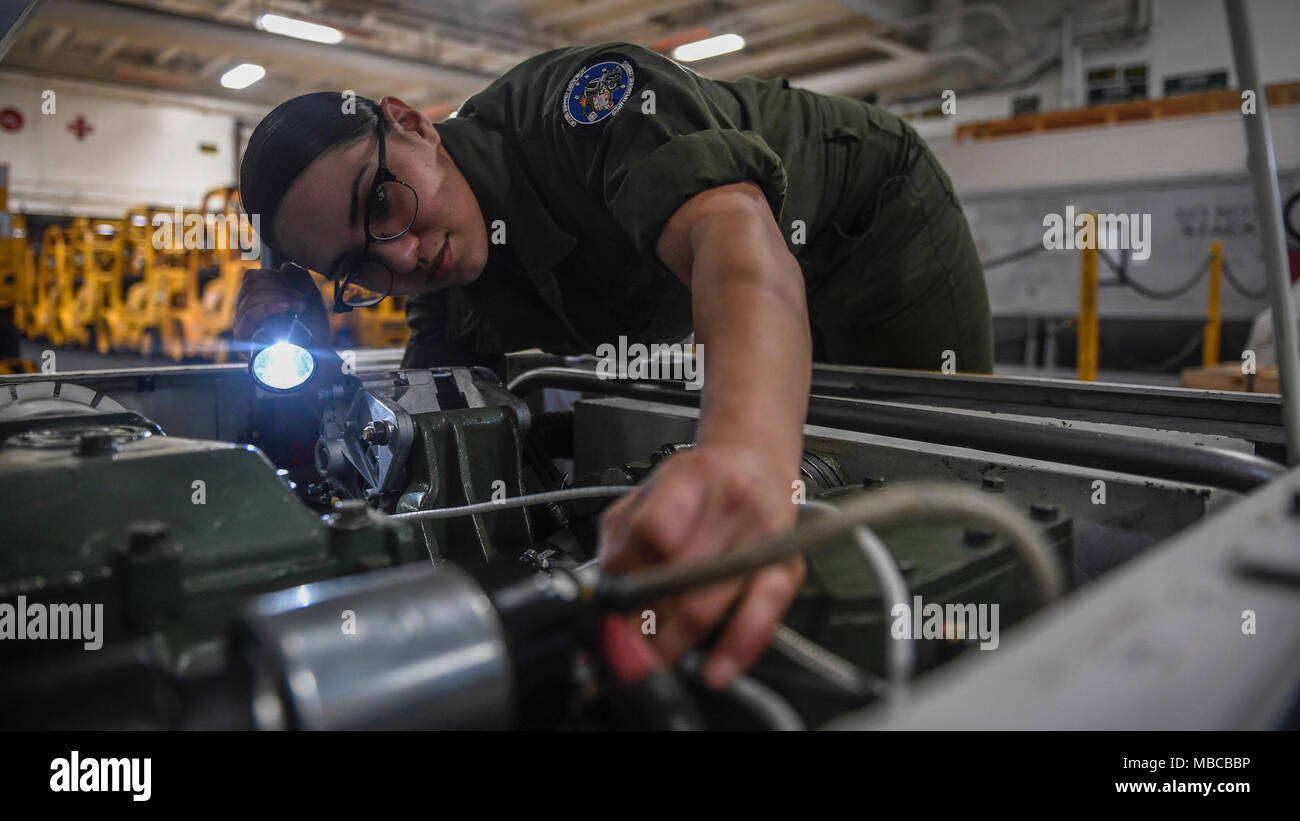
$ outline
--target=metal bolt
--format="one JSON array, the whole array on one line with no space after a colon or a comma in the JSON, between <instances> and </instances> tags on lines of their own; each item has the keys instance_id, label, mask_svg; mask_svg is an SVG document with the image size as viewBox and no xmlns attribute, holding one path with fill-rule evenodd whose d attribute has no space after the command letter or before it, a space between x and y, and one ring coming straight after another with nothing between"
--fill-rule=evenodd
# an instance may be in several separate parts
<instances>
[{"instance_id":1,"label":"metal bolt","mask_svg":"<svg viewBox=\"0 0 1300 821\"><path fill-rule=\"evenodd\" d=\"M523 553L520 558L521 563L526 564L540 570L549 571L552 566L551 558L555 555L556 551L553 549L547 549L540 551L530 548Z\"/></svg>"},{"instance_id":2,"label":"metal bolt","mask_svg":"<svg viewBox=\"0 0 1300 821\"><path fill-rule=\"evenodd\" d=\"M142 556L160 553L167 549L171 542L170 527L164 522L156 520L145 520L132 523L127 529L128 541L128 549L131 555Z\"/></svg>"},{"instance_id":3,"label":"metal bolt","mask_svg":"<svg viewBox=\"0 0 1300 821\"><path fill-rule=\"evenodd\" d=\"M1030 507L1030 511L1031 517L1038 520L1047 521L1055 519L1058 514L1058 506L1046 503L1033 503Z\"/></svg>"},{"instance_id":4,"label":"metal bolt","mask_svg":"<svg viewBox=\"0 0 1300 821\"><path fill-rule=\"evenodd\" d=\"M389 422L382 420L376 420L367 424L361 433L360 438L364 441L374 445L385 445L389 442L393 427Z\"/></svg>"},{"instance_id":5,"label":"metal bolt","mask_svg":"<svg viewBox=\"0 0 1300 821\"><path fill-rule=\"evenodd\" d=\"M338 500L334 507L331 524L336 527L347 529L357 529L363 527L369 523L369 508L364 500L356 499Z\"/></svg>"},{"instance_id":6,"label":"metal bolt","mask_svg":"<svg viewBox=\"0 0 1300 821\"><path fill-rule=\"evenodd\" d=\"M89 456L102 455L118 451L118 444L112 435L106 431L89 431L79 435L77 453L82 456Z\"/></svg>"},{"instance_id":7,"label":"metal bolt","mask_svg":"<svg viewBox=\"0 0 1300 821\"><path fill-rule=\"evenodd\" d=\"M994 537L994 531L975 528L965 528L963 538L965 545L972 547L985 547Z\"/></svg>"},{"instance_id":8,"label":"metal bolt","mask_svg":"<svg viewBox=\"0 0 1300 821\"><path fill-rule=\"evenodd\" d=\"M999 477L984 477L981 486L983 490L994 492L1003 492L1005 489L1005 483L1003 478Z\"/></svg>"}]
</instances>

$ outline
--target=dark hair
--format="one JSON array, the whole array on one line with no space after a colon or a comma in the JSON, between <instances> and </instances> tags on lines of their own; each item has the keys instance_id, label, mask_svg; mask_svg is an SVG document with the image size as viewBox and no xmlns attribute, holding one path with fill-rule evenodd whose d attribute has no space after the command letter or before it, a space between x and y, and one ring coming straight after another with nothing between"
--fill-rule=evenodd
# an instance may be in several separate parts
<instances>
[{"instance_id":1,"label":"dark hair","mask_svg":"<svg viewBox=\"0 0 1300 821\"><path fill-rule=\"evenodd\" d=\"M260 121L250 137L240 167L240 198L246 214L259 216L259 232L264 243L274 248L273 225L285 193L314 160L329 150L346 145L373 133L381 116L377 102L358 96L354 99L338 92L316 92L297 96L278 105Z\"/></svg>"}]
</instances>

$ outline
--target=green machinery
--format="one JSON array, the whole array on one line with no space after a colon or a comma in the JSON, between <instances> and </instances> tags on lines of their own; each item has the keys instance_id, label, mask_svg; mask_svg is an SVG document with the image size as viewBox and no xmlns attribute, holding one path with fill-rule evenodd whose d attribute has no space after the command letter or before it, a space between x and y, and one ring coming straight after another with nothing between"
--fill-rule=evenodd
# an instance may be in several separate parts
<instances>
[{"instance_id":1,"label":"green machinery","mask_svg":"<svg viewBox=\"0 0 1300 821\"><path fill-rule=\"evenodd\" d=\"M230 641L261 607L291 620L341 585L380 609L409 601L409 578L401 596L366 580L454 565L478 571L504 567L543 580L584 567L595 554L594 525L604 501L496 511L408 522L388 515L479 503L555 487L527 454L541 449L528 407L482 369L448 368L346 376L250 413L244 442L168 436L161 426L102 392L67 381L21 381L0 385L0 492L7 501L0 533L0 602L50 608L73 603L102 605L102 648L91 652L70 641L0 641L0 666L13 673L0 688L4 726L73 727L280 726L389 726L359 707L306 714L287 684L280 688L289 720L257 721L255 676ZM1000 603L1003 628L1032 610L1032 584L1008 545L996 537L937 523L921 522L882 532L915 594L935 603ZM850 537L829 541L810 553L808 578L787 620L788 625L876 676L882 675L888 623L879 583ZM328 654L314 643L310 661L350 682L384 680L376 668L388 652L334 629L341 615L332 609L321 616ZM803 462L809 497L834 502L852 494L889 492L849 477L830 454L809 453ZM280 420L298 409L318 431L307 465L277 464L269 456L294 451L257 423L260 413ZM608 465L574 484L633 484L685 444L665 446L644 462ZM1052 508L1017 499L1070 566L1071 521ZM445 680L422 695L348 689L347 703L421 704ZM784 677L793 701L819 720L834 714L806 683ZM935 667L973 642L919 643L918 669ZM483 706L483 712L460 711L457 721L510 726L517 710ZM570 699L529 709L554 726L574 721ZM449 582L444 569L434 576L460 602L486 597L468 581ZM515 633L501 643L521 658L550 639ZM527 692L550 692L518 680L499 697L516 705ZM523 662L500 663L501 675L519 677ZM288 682L290 662L279 656L272 668ZM500 618L504 631L539 620ZM423 726L452 726L445 710ZM274 640L278 654L295 642ZM490 630L468 621L463 630Z\"/></svg>"}]
</instances>

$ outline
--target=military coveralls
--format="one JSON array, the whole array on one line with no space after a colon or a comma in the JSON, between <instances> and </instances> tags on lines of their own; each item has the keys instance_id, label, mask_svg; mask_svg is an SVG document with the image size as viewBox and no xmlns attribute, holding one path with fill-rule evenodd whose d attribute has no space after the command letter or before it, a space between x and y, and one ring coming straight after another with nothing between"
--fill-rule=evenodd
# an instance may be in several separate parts
<instances>
[{"instance_id":1,"label":"military coveralls","mask_svg":"<svg viewBox=\"0 0 1300 821\"><path fill-rule=\"evenodd\" d=\"M556 50L528 59L466 102L455 117L434 127L478 200L490 239L488 265L476 282L409 298L406 315L413 332L403 361L406 368L471 363L500 367L505 352L533 347L560 354L592 353L604 342L678 342L692 331L691 293L659 260L654 249L665 222L692 196L718 186L750 180L760 186L805 278L815 361L939 370L945 349L955 351L958 371L987 372L992 368L992 330L985 283L968 228L947 175L911 128L884 110L862 102L793 89L784 80L711 81L641 46L618 43Z\"/></svg>"}]
</instances>

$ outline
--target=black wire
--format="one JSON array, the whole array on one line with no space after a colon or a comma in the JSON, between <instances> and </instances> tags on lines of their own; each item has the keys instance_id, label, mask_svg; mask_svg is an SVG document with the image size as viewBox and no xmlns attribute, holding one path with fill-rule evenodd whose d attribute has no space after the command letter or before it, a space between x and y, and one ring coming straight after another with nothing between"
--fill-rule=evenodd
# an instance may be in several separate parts
<instances>
[{"instance_id":1,"label":"black wire","mask_svg":"<svg viewBox=\"0 0 1300 821\"><path fill-rule=\"evenodd\" d=\"M1208 270L1210 259L1208 255L1194 274L1183 283L1171 289L1163 290L1152 288L1134 280L1128 270L1126 256L1117 264L1108 254L1099 250L1098 256L1120 279L1112 281L1099 282L1099 286L1126 285L1145 297L1160 300L1176 299L1188 292L1199 283ZM995 267L1024 259L1046 249L1040 245L1033 245L980 263L985 271ZM1260 300L1267 297L1267 286L1258 291L1251 290L1238 280L1225 259L1222 264L1222 270L1230 286L1247 299ZM1300 197L1300 191L1287 203L1287 211ZM1288 231L1295 232L1288 220Z\"/></svg>"},{"instance_id":2,"label":"black wire","mask_svg":"<svg viewBox=\"0 0 1300 821\"><path fill-rule=\"evenodd\" d=\"M1047 249L1041 244L1036 244L992 259L986 262L981 262L982 266L985 270L1022 259L1033 255Z\"/></svg>"},{"instance_id":3,"label":"black wire","mask_svg":"<svg viewBox=\"0 0 1300 821\"><path fill-rule=\"evenodd\" d=\"M1223 272L1229 284L1240 294L1252 300L1260 300L1266 298L1268 291L1267 286L1258 291L1253 291L1246 288L1235 276L1232 271L1225 258L1222 265Z\"/></svg>"},{"instance_id":4,"label":"black wire","mask_svg":"<svg viewBox=\"0 0 1300 821\"><path fill-rule=\"evenodd\" d=\"M1152 299L1165 300L1174 299L1186 293L1196 286L1208 270L1210 258L1208 254L1200 267L1186 282L1169 290L1154 289L1133 280L1130 274L1122 267L1113 269L1122 277L1124 283L1140 294ZM1113 265L1104 254L1102 256L1108 263Z\"/></svg>"},{"instance_id":5,"label":"black wire","mask_svg":"<svg viewBox=\"0 0 1300 821\"><path fill-rule=\"evenodd\" d=\"M1144 286L1134 281L1127 269L1127 257L1118 267L1104 252L1098 254L1120 278L1120 282L1100 284L1125 284L1142 294L1157 299L1172 299L1185 293L1201 279L1208 270L1209 256L1205 259L1197 273L1182 285L1167 291L1161 291ZM1267 286L1257 292L1247 288L1234 274L1226 259L1222 260L1222 271L1230 286L1244 297L1254 300L1264 299L1267 294Z\"/></svg>"},{"instance_id":6,"label":"black wire","mask_svg":"<svg viewBox=\"0 0 1300 821\"><path fill-rule=\"evenodd\" d=\"M1120 282L1123 283L1127 278L1127 257L1124 256L1124 252L1121 248L1121 262L1117 264L1102 250L1098 248L1098 256L1110 269L1120 277Z\"/></svg>"}]
</instances>

